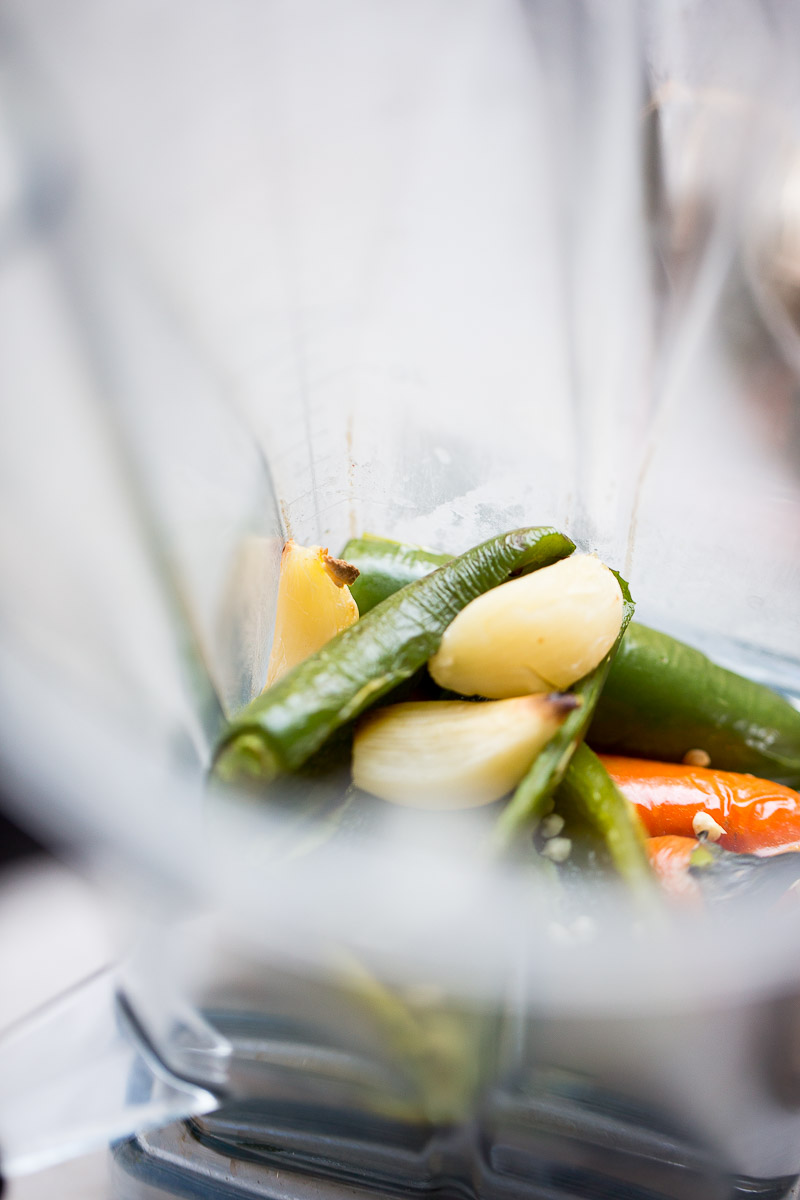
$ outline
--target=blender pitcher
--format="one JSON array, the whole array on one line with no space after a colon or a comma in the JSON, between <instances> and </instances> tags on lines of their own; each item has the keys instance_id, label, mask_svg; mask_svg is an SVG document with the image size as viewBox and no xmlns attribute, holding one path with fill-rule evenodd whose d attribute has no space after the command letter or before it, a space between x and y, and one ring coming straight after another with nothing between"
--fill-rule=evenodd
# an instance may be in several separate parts
<instances>
[{"instance_id":1,"label":"blender pitcher","mask_svg":"<svg viewBox=\"0 0 800 1200\"><path fill-rule=\"evenodd\" d=\"M0 112L0 395L5 419L0 448L0 754L22 816L75 854L136 917L130 956L4 1037L0 1047L0 1159L12 1175L113 1140L118 1195L369 1196L431 1191L486 1198L787 1196L800 1169L797 916L746 905L637 935L614 892L587 900L586 919L567 930L552 918L540 880L485 864L475 833L378 812L339 841L295 793L268 805L208 793L206 775L219 731L264 684L283 539L338 548L366 530L456 553L506 528L553 523L630 579L639 616L793 698L799 697L800 477L795 276L798 103L791 54L798 19L782 5L507 0L265 0L97 4L10 0L3 13Z\"/></svg>"}]
</instances>

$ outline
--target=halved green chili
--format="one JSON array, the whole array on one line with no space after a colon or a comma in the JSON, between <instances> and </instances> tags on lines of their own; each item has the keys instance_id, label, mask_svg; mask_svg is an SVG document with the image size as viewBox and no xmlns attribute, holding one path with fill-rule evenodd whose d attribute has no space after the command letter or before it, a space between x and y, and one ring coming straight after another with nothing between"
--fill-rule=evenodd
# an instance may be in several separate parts
<instances>
[{"instance_id":1,"label":"halved green chili","mask_svg":"<svg viewBox=\"0 0 800 1200\"><path fill-rule=\"evenodd\" d=\"M349 539L339 557L359 568L360 575L349 588L362 616L401 588L428 574L451 560L451 556L428 550L422 547L403 543L365 533L362 537Z\"/></svg>"},{"instance_id":2,"label":"halved green chili","mask_svg":"<svg viewBox=\"0 0 800 1200\"><path fill-rule=\"evenodd\" d=\"M212 770L217 779L228 782L268 781L282 771L296 770L335 732L417 671L438 648L443 632L461 609L475 598L507 579L512 572L543 567L571 554L575 544L552 527L539 527L512 531L486 541L389 597L295 668L245 708L230 725L222 741Z\"/></svg>"},{"instance_id":3,"label":"halved green chili","mask_svg":"<svg viewBox=\"0 0 800 1200\"><path fill-rule=\"evenodd\" d=\"M680 762L689 750L705 750L714 768L754 774L796 788L800 787L800 713L773 690L718 666L697 650L669 636L633 622L627 632L609 672L587 739L594 748L609 753Z\"/></svg>"},{"instance_id":4,"label":"halved green chili","mask_svg":"<svg viewBox=\"0 0 800 1200\"><path fill-rule=\"evenodd\" d=\"M615 572L623 594L623 615L619 633L613 646L601 663L571 690L583 703L571 713L551 740L538 755L499 816L495 829L495 843L499 849L505 849L524 829L533 829L541 818L547 813L551 796L560 783L589 726L616 653L634 612L634 606L627 583Z\"/></svg>"},{"instance_id":5,"label":"halved green chili","mask_svg":"<svg viewBox=\"0 0 800 1200\"><path fill-rule=\"evenodd\" d=\"M620 877L635 891L652 893L653 872L647 855L645 831L633 807L616 786L598 758L584 743L576 748L556 793L556 807L564 815L573 815L587 824L601 837Z\"/></svg>"}]
</instances>

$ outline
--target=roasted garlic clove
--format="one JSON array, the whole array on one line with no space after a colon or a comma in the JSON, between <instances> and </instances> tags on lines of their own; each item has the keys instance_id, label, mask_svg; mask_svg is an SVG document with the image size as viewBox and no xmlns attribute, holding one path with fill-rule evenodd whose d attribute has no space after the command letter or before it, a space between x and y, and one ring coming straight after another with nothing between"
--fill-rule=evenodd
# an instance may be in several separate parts
<instances>
[{"instance_id":1,"label":"roasted garlic clove","mask_svg":"<svg viewBox=\"0 0 800 1200\"><path fill-rule=\"evenodd\" d=\"M575 555L495 588L469 603L446 629L439 649L429 662L430 674L440 686L464 695L479 695L497 699L565 689L594 669L612 647L620 628L623 612L623 599L619 583L611 571L594 556Z\"/></svg>"}]
</instances>

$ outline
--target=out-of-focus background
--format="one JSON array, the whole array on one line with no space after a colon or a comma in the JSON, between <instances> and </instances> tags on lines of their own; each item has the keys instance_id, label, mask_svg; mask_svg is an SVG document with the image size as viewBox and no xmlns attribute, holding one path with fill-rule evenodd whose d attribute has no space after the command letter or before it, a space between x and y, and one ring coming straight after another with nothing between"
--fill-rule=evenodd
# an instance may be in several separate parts
<instances>
[{"instance_id":1,"label":"out-of-focus background","mask_svg":"<svg viewBox=\"0 0 800 1200\"><path fill-rule=\"evenodd\" d=\"M3 981L0 987L0 1034L58 993L105 965L114 957L113 922L95 889L74 869L46 850L37 840L1 813L4 798L0 793L0 961ZM9 1200L46 1200L57 1195L62 1200L104 1200L108 1193L106 1152L99 1152L10 1183L6 1194Z\"/></svg>"}]
</instances>

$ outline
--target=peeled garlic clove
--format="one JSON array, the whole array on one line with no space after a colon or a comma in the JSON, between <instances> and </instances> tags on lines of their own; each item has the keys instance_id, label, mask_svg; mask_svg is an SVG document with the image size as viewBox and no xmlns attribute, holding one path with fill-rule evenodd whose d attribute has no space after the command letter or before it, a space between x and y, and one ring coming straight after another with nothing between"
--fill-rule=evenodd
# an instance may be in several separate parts
<instances>
[{"instance_id":1,"label":"peeled garlic clove","mask_svg":"<svg viewBox=\"0 0 800 1200\"><path fill-rule=\"evenodd\" d=\"M428 809L455 809L482 806L502 797L517 784L540 751L579 702L577 696L538 695L484 703L457 701L403 703L382 708L362 719L357 728L353 748L353 779L356 786L385 800L405 806Z\"/></svg>"},{"instance_id":2,"label":"peeled garlic clove","mask_svg":"<svg viewBox=\"0 0 800 1200\"><path fill-rule=\"evenodd\" d=\"M495 588L469 603L446 629L438 651L429 661L430 674L440 686L464 695L478 695L494 698L516 697L530 693L566 689L594 669L611 648L619 632L623 613L623 599L619 583L611 571L595 557L575 555Z\"/></svg>"},{"instance_id":3,"label":"peeled garlic clove","mask_svg":"<svg viewBox=\"0 0 800 1200\"><path fill-rule=\"evenodd\" d=\"M346 584L356 579L359 571L347 563L330 557L323 547L304 547L289 539L282 552L277 605L275 633L267 672L268 687L288 671L320 648L338 633L359 619L358 609Z\"/></svg>"}]
</instances>

